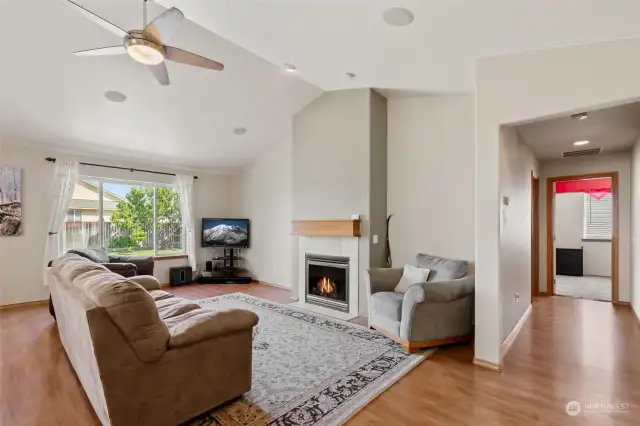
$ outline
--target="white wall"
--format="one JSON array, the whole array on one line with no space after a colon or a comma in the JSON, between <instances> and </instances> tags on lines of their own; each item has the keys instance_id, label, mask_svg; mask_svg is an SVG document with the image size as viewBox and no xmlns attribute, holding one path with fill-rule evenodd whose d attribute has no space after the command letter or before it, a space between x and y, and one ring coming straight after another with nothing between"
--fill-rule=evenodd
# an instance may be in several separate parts
<instances>
[{"instance_id":1,"label":"white wall","mask_svg":"<svg viewBox=\"0 0 640 426\"><path fill-rule=\"evenodd\" d=\"M427 253L470 261L474 261L474 220L473 215L474 171L473 154L474 99L472 95L458 96L400 97L391 96L388 101L388 214L394 214L390 227L390 240L394 267L401 267L406 263L414 264L416 253Z\"/></svg>"},{"instance_id":2,"label":"white wall","mask_svg":"<svg viewBox=\"0 0 640 426\"><path fill-rule=\"evenodd\" d=\"M48 288L43 285L44 249L50 210L51 185L54 166L43 159L48 156L60 156L55 153L32 148L21 148L18 141L9 145L6 140L0 152L0 164L4 166L22 167L23 189L23 232L21 236L0 238L0 305L12 304L47 299L49 294ZM198 173L199 179L195 182L194 209L196 224L196 236L201 234L201 219L208 216L219 217L231 214L229 181L227 176ZM165 176L82 166L81 173L87 175L151 182L166 183L171 182L172 176ZM154 274L161 283L169 283L169 267L186 265L186 259L156 261ZM124 164L120 161L109 161L108 157L94 158L76 157L73 159L102 164L111 164L170 172L176 171L150 165ZM211 248L198 248L197 260L200 265L211 256Z\"/></svg>"},{"instance_id":3,"label":"white wall","mask_svg":"<svg viewBox=\"0 0 640 426\"><path fill-rule=\"evenodd\" d=\"M610 241L583 241L583 275L593 276L611 277L612 253L612 245Z\"/></svg>"},{"instance_id":4,"label":"white wall","mask_svg":"<svg viewBox=\"0 0 640 426\"><path fill-rule=\"evenodd\" d=\"M500 362L501 326L501 314L496 308L501 299L499 270L500 262L499 238L500 188L500 126L583 111L640 99L640 38L540 51L517 53L478 59L475 79L476 87L475 192L476 222L476 320L475 357L490 362Z\"/></svg>"},{"instance_id":5,"label":"white wall","mask_svg":"<svg viewBox=\"0 0 640 426\"><path fill-rule=\"evenodd\" d=\"M633 244L632 251L632 268L631 298L632 307L640 320L640 141L638 141L634 147L632 157L632 240Z\"/></svg>"},{"instance_id":6,"label":"white wall","mask_svg":"<svg viewBox=\"0 0 640 426\"><path fill-rule=\"evenodd\" d=\"M619 176L619 295L620 301L630 301L631 267L631 155L626 153L586 157L544 161L540 165L540 260L540 291L546 292L546 232L546 179L550 177L568 176L604 172L618 172ZM591 251L604 251L590 246L589 260L598 255ZM600 263L604 262L600 258Z\"/></svg>"},{"instance_id":7,"label":"white wall","mask_svg":"<svg viewBox=\"0 0 640 426\"><path fill-rule=\"evenodd\" d=\"M293 288L294 282L291 267L291 260L294 238L291 234L292 206L292 146L291 137L267 151L250 165L234 176L235 214L251 219L251 247L244 252L247 258L247 266L255 279L282 286Z\"/></svg>"},{"instance_id":8,"label":"white wall","mask_svg":"<svg viewBox=\"0 0 640 426\"><path fill-rule=\"evenodd\" d=\"M584 232L584 193L563 193L556 195L554 215L555 223L555 244L557 248L578 249L582 249L582 240Z\"/></svg>"},{"instance_id":9,"label":"white wall","mask_svg":"<svg viewBox=\"0 0 640 426\"><path fill-rule=\"evenodd\" d=\"M501 330L501 338L504 340L522 316L531 303L531 228L532 224L531 183L531 173L537 174L538 164L530 149L524 142L516 128L504 127L501 132L500 153L500 191L501 199L508 198L508 205L502 204L501 209L500 258Z\"/></svg>"}]
</instances>

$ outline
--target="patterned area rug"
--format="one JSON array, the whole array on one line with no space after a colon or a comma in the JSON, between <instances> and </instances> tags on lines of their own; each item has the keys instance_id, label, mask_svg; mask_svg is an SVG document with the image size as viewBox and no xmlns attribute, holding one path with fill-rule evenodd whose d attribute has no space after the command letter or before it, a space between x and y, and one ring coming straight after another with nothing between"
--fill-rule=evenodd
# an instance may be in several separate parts
<instances>
[{"instance_id":1,"label":"patterned area rug","mask_svg":"<svg viewBox=\"0 0 640 426\"><path fill-rule=\"evenodd\" d=\"M203 307L215 309L241 308L254 311L261 319L254 331L253 354L253 377L252 390L243 396L188 423L191 426L220 425L224 426L307 425L341 425L359 410L436 350L431 350L411 355L406 354L399 344L377 332L363 327L243 294L236 293L198 301Z\"/></svg>"}]
</instances>

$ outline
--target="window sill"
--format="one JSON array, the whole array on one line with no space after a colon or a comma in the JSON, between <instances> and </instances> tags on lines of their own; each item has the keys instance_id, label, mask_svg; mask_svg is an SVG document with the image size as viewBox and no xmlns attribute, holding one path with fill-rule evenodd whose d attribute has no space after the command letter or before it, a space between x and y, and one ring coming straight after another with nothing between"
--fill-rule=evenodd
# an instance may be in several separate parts
<instances>
[{"instance_id":1,"label":"window sill","mask_svg":"<svg viewBox=\"0 0 640 426\"><path fill-rule=\"evenodd\" d=\"M582 242L609 242L609 243L613 240L609 239L591 238L584 238L583 237Z\"/></svg>"},{"instance_id":2,"label":"window sill","mask_svg":"<svg viewBox=\"0 0 640 426\"><path fill-rule=\"evenodd\" d=\"M187 259L189 255L184 254L180 254L178 255L160 255L154 256L154 261L172 260L181 259Z\"/></svg>"}]
</instances>

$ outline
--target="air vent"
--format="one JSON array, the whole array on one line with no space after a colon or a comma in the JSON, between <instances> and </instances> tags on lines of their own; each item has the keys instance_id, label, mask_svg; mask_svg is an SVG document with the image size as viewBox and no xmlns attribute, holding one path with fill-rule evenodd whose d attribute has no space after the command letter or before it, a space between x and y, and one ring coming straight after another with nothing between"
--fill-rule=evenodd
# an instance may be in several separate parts
<instances>
[{"instance_id":1,"label":"air vent","mask_svg":"<svg viewBox=\"0 0 640 426\"><path fill-rule=\"evenodd\" d=\"M593 148L595 149L590 149L573 151L563 152L562 155L563 158L579 157L582 156L597 155L601 153L602 152L602 148Z\"/></svg>"}]
</instances>

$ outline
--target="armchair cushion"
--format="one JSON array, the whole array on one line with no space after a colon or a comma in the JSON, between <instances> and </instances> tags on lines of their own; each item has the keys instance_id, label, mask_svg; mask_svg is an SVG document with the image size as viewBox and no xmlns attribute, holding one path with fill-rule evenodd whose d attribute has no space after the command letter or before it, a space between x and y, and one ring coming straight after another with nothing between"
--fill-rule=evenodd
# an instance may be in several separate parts
<instances>
[{"instance_id":1,"label":"armchair cushion","mask_svg":"<svg viewBox=\"0 0 640 426\"><path fill-rule=\"evenodd\" d=\"M151 256L147 257L143 256L122 256L112 255L108 257L108 262L113 263L128 263L136 265L138 275L153 275L154 269L154 258Z\"/></svg>"},{"instance_id":2,"label":"armchair cushion","mask_svg":"<svg viewBox=\"0 0 640 426\"><path fill-rule=\"evenodd\" d=\"M109 257L105 249L97 248L87 248L85 249L77 249L69 250L68 253L73 253L90 260L96 263L109 263Z\"/></svg>"},{"instance_id":3,"label":"armchair cushion","mask_svg":"<svg viewBox=\"0 0 640 426\"><path fill-rule=\"evenodd\" d=\"M395 287L394 291L400 293L405 293L410 286L417 283L421 283L426 282L428 277L430 273L430 269L425 269L412 266L407 264L404 268L402 276L397 286Z\"/></svg>"},{"instance_id":4,"label":"armchair cushion","mask_svg":"<svg viewBox=\"0 0 640 426\"><path fill-rule=\"evenodd\" d=\"M395 292L379 292L372 295L370 301L372 305L372 309L376 314L395 321L401 321L404 294Z\"/></svg>"},{"instance_id":5,"label":"armchair cushion","mask_svg":"<svg viewBox=\"0 0 640 426\"><path fill-rule=\"evenodd\" d=\"M442 281L446 280L459 279L468 274L468 262L466 261L442 258L425 254L418 254L416 257L416 262L419 267L432 270L427 281Z\"/></svg>"},{"instance_id":6,"label":"armchair cushion","mask_svg":"<svg viewBox=\"0 0 640 426\"><path fill-rule=\"evenodd\" d=\"M104 263L103 265L109 270L114 273L118 274L126 278L134 277L139 273L135 264L129 263Z\"/></svg>"},{"instance_id":7,"label":"armchair cushion","mask_svg":"<svg viewBox=\"0 0 640 426\"><path fill-rule=\"evenodd\" d=\"M196 309L168 319L164 321L169 329L170 336L169 343L169 348L174 348L186 346L217 336L221 336L246 330L249 331L258 323L258 316L254 313L250 311L241 309L233 309L222 311L218 311L206 309Z\"/></svg>"}]
</instances>

